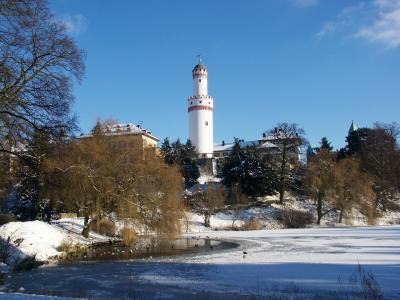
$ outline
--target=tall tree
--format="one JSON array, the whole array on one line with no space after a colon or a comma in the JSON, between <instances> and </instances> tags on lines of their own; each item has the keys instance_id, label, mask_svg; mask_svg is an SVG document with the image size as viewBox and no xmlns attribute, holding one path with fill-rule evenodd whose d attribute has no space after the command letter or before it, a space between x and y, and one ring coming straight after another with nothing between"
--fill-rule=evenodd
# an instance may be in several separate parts
<instances>
[{"instance_id":1,"label":"tall tree","mask_svg":"<svg viewBox=\"0 0 400 300\"><path fill-rule=\"evenodd\" d=\"M179 165L181 170L182 175L185 181L185 186L188 187L195 185L200 175L199 168L196 162L196 152L195 148L189 139L187 140L185 144L182 144L178 138L175 142L170 143L168 138L165 138L161 146L161 151L165 162L170 165Z\"/></svg>"},{"instance_id":2,"label":"tall tree","mask_svg":"<svg viewBox=\"0 0 400 300\"><path fill-rule=\"evenodd\" d=\"M278 123L277 126L267 132L267 134L273 138L275 144L279 145L279 155L277 156L278 170L278 182L280 198L280 202L283 204L285 192L292 184L295 177L296 170L299 165L300 148L304 143L305 139L304 137L305 131L296 124L290 124L285 122L283 123Z\"/></svg>"},{"instance_id":3,"label":"tall tree","mask_svg":"<svg viewBox=\"0 0 400 300\"><path fill-rule=\"evenodd\" d=\"M384 211L389 207L394 205L393 202L398 194L399 190L398 181L400 165L400 154L399 147L396 140L395 128L389 129L377 124L375 128L371 129L367 137L363 143L360 151L360 155L362 163L362 169L372 177L374 182L374 190L376 194L378 207Z\"/></svg>"},{"instance_id":4,"label":"tall tree","mask_svg":"<svg viewBox=\"0 0 400 300\"><path fill-rule=\"evenodd\" d=\"M102 218L116 216L133 220L137 229L141 229L143 233L150 231L165 234L179 232L180 204L180 196L182 192L182 181L177 167L167 165L160 157L155 154L153 149L143 149L141 142L132 136L106 136L100 128L103 124L98 124L92 132L92 136L73 141L67 144L64 149L59 151L54 159L47 162L48 168L55 172L53 183L53 197L61 199L64 209L68 211L75 210L80 215L85 217L85 229L83 233L87 235L90 223L98 225ZM142 155L145 150L147 155ZM57 184L62 181L61 185Z\"/></svg>"},{"instance_id":5,"label":"tall tree","mask_svg":"<svg viewBox=\"0 0 400 300\"><path fill-rule=\"evenodd\" d=\"M66 131L74 127L74 117L69 113L73 101L72 86L73 80L81 81L84 71L83 52L67 34L65 26L51 14L45 0L28 1L0 0L0 151L14 154L19 156L20 152L15 150L32 139L36 131L45 131L50 135L55 129L64 128Z\"/></svg>"},{"instance_id":6,"label":"tall tree","mask_svg":"<svg viewBox=\"0 0 400 300\"><path fill-rule=\"evenodd\" d=\"M229 156L227 157L223 167L223 171L224 183L230 187L236 187L237 183L240 187L240 190L249 196L254 197L269 195L274 194L276 187L276 178L272 161L270 156L265 155L254 145L243 148L241 148L239 141L235 141L234 146Z\"/></svg>"},{"instance_id":7,"label":"tall tree","mask_svg":"<svg viewBox=\"0 0 400 300\"><path fill-rule=\"evenodd\" d=\"M312 157L308 163L305 179L305 187L311 199L313 199L316 204L317 210L317 224L320 224L322 218L332 210L333 197L335 189L334 185L335 165L336 159L333 153L326 149L322 149L317 154Z\"/></svg>"},{"instance_id":8,"label":"tall tree","mask_svg":"<svg viewBox=\"0 0 400 300\"><path fill-rule=\"evenodd\" d=\"M335 168L335 177L334 186L335 190L334 205L336 209L340 212L339 217L339 222L342 222L343 217L350 212L352 208L357 208L362 213L372 220L374 216L375 200L375 196L372 188L373 184L372 178L365 173L360 168L360 159L350 157L338 161Z\"/></svg>"},{"instance_id":9,"label":"tall tree","mask_svg":"<svg viewBox=\"0 0 400 300\"><path fill-rule=\"evenodd\" d=\"M328 140L327 137L323 137L320 142L320 146L315 149L317 153L318 152L322 150L326 150L331 151L333 150L333 148L331 144Z\"/></svg>"}]
</instances>

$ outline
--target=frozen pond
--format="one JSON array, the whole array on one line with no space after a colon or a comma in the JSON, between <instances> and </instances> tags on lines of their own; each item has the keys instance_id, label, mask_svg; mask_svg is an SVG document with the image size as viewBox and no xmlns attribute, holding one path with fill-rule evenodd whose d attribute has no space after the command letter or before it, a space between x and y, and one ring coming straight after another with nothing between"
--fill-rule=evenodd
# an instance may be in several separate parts
<instances>
[{"instance_id":1,"label":"frozen pond","mask_svg":"<svg viewBox=\"0 0 400 300\"><path fill-rule=\"evenodd\" d=\"M165 257L156 257L134 260L103 261L99 262L89 261L42 268L29 272L14 274L6 280L6 287L11 290L23 289L24 293L30 293L99 299L251 299L254 295L260 296L286 294L314 299L356 299L346 297L351 293L355 296L359 291L356 269L359 263L366 272L371 273L380 285L381 294L387 299L400 299L400 226L387 227L330 228L294 229L287 230L232 232L222 231L199 233L192 240L208 237L212 239L223 239L239 243L239 247L227 249ZM195 248L207 247L199 245Z\"/></svg>"}]
</instances>

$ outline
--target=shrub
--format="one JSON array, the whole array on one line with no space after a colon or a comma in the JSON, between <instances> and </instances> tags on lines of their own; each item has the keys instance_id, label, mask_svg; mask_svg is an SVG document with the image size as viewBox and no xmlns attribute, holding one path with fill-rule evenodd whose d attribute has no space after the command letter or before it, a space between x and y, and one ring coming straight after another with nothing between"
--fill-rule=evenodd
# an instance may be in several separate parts
<instances>
[{"instance_id":1,"label":"shrub","mask_svg":"<svg viewBox=\"0 0 400 300\"><path fill-rule=\"evenodd\" d=\"M287 228L303 228L307 226L308 225L312 224L313 218L312 214L308 212L304 211L297 210L291 209L285 209L281 211L281 220L283 225Z\"/></svg>"},{"instance_id":2,"label":"shrub","mask_svg":"<svg viewBox=\"0 0 400 300\"><path fill-rule=\"evenodd\" d=\"M0 213L0 226L10 222L12 222L16 220L15 216L12 214Z\"/></svg>"},{"instance_id":3,"label":"shrub","mask_svg":"<svg viewBox=\"0 0 400 300\"><path fill-rule=\"evenodd\" d=\"M244 223L240 228L240 230L246 231L251 230L260 230L264 227L261 221L257 219L252 218Z\"/></svg>"},{"instance_id":4,"label":"shrub","mask_svg":"<svg viewBox=\"0 0 400 300\"><path fill-rule=\"evenodd\" d=\"M9 236L6 240L4 239L0 239L0 262L8 263L6 262L8 262L10 258L12 258L16 251L15 247L12 245L11 240L11 236Z\"/></svg>"},{"instance_id":5,"label":"shrub","mask_svg":"<svg viewBox=\"0 0 400 300\"><path fill-rule=\"evenodd\" d=\"M28 271L38 267L43 264L43 262L37 261L35 255L31 255L33 256L28 256L25 258L21 260L16 262L14 266L14 271Z\"/></svg>"},{"instance_id":6,"label":"shrub","mask_svg":"<svg viewBox=\"0 0 400 300\"><path fill-rule=\"evenodd\" d=\"M122 228L120 233L122 237L122 241L125 246L129 246L137 239L137 235L135 231L131 228L127 227L123 227L125 228Z\"/></svg>"},{"instance_id":7,"label":"shrub","mask_svg":"<svg viewBox=\"0 0 400 300\"><path fill-rule=\"evenodd\" d=\"M57 247L57 251L63 252L63 254L58 258L62 259L69 260L75 257L81 257L87 253L87 247L86 245L78 244L79 243L75 244L67 240L65 240Z\"/></svg>"},{"instance_id":8,"label":"shrub","mask_svg":"<svg viewBox=\"0 0 400 300\"><path fill-rule=\"evenodd\" d=\"M111 220L104 218L100 220L98 224L96 223L99 221L95 220L91 225L91 229L95 232L102 235L111 236L115 236L117 230L115 224Z\"/></svg>"},{"instance_id":9,"label":"shrub","mask_svg":"<svg viewBox=\"0 0 400 300\"><path fill-rule=\"evenodd\" d=\"M361 265L358 265L356 269L351 276L350 281L356 284L359 284L359 291L361 294L363 299L368 300L379 300L383 299L379 283L375 278L374 274L371 273L364 270Z\"/></svg>"}]
</instances>

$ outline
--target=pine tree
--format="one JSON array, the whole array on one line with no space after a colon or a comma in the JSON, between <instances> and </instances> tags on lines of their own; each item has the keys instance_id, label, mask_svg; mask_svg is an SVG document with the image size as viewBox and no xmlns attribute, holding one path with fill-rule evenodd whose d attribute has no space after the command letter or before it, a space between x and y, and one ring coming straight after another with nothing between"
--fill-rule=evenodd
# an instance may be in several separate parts
<instances>
[{"instance_id":1,"label":"pine tree","mask_svg":"<svg viewBox=\"0 0 400 300\"><path fill-rule=\"evenodd\" d=\"M161 147L161 151L163 155L165 162L169 165L176 165L180 166L181 173L185 180L185 186L188 187L192 186L197 183L197 180L200 176L200 172L195 160L196 156L196 150L190 140L187 140L185 144L182 144L179 139L170 144L168 137L163 142Z\"/></svg>"},{"instance_id":2,"label":"pine tree","mask_svg":"<svg viewBox=\"0 0 400 300\"><path fill-rule=\"evenodd\" d=\"M248 195L253 197L269 195L275 191L277 179L276 178L275 173L272 167L272 163L267 156L263 155L255 145L250 147L242 148L239 141L236 140L231 153L227 158L223 168L224 183L231 187L239 184L241 191Z\"/></svg>"},{"instance_id":3,"label":"pine tree","mask_svg":"<svg viewBox=\"0 0 400 300\"><path fill-rule=\"evenodd\" d=\"M322 150L332 151L333 149L333 147L332 147L330 142L328 141L327 137L323 137L320 142L320 145L317 149L316 147L316 152L318 152Z\"/></svg>"}]
</instances>

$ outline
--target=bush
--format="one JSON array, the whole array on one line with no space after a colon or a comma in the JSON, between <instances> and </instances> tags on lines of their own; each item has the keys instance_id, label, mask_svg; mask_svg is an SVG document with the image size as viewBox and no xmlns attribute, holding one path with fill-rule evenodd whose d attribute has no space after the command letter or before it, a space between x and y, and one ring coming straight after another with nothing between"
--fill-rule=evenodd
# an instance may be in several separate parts
<instances>
[{"instance_id":1,"label":"bush","mask_svg":"<svg viewBox=\"0 0 400 300\"><path fill-rule=\"evenodd\" d=\"M291 209L285 209L281 211L281 221L283 225L287 228L303 228L307 226L308 225L312 224L313 220L313 217L311 213L304 211L297 210Z\"/></svg>"},{"instance_id":2,"label":"bush","mask_svg":"<svg viewBox=\"0 0 400 300\"><path fill-rule=\"evenodd\" d=\"M137 239L137 235L135 231L131 228L127 227L123 227L120 233L122 237L122 241L125 246L129 246Z\"/></svg>"},{"instance_id":3,"label":"bush","mask_svg":"<svg viewBox=\"0 0 400 300\"><path fill-rule=\"evenodd\" d=\"M43 262L37 261L35 255L31 255L33 256L28 256L25 258L17 262L16 263L14 266L14 271L28 271L38 267L43 264Z\"/></svg>"},{"instance_id":4,"label":"bush","mask_svg":"<svg viewBox=\"0 0 400 300\"><path fill-rule=\"evenodd\" d=\"M115 236L117 230L115 224L111 220L103 218L99 222L99 224L96 223L99 221L94 221L91 225L91 229L95 232L102 235L111 236L109 237Z\"/></svg>"},{"instance_id":5,"label":"bush","mask_svg":"<svg viewBox=\"0 0 400 300\"><path fill-rule=\"evenodd\" d=\"M259 230L263 229L264 226L263 226L262 222L257 219L254 219L254 218L245 222L240 228L240 230L246 231L251 230Z\"/></svg>"},{"instance_id":6,"label":"bush","mask_svg":"<svg viewBox=\"0 0 400 300\"><path fill-rule=\"evenodd\" d=\"M11 240L12 237L10 235L6 240L4 239L0 239L0 262L7 263L13 256L16 252L16 248L12 245Z\"/></svg>"},{"instance_id":7,"label":"bush","mask_svg":"<svg viewBox=\"0 0 400 300\"><path fill-rule=\"evenodd\" d=\"M10 222L12 222L16 220L15 216L12 214L0 213L0 226Z\"/></svg>"},{"instance_id":8,"label":"bush","mask_svg":"<svg viewBox=\"0 0 400 300\"><path fill-rule=\"evenodd\" d=\"M352 282L359 285L359 293L361 293L363 299L368 300L379 300L383 299L380 286L378 282L375 278L374 274L371 273L364 270L361 265L358 265L356 269L353 273L350 278L350 282Z\"/></svg>"},{"instance_id":9,"label":"bush","mask_svg":"<svg viewBox=\"0 0 400 300\"><path fill-rule=\"evenodd\" d=\"M65 240L57 247L57 251L63 252L63 254L59 258L68 260L73 258L82 256L87 253L87 246L85 245L79 244L75 244L69 241Z\"/></svg>"}]
</instances>

